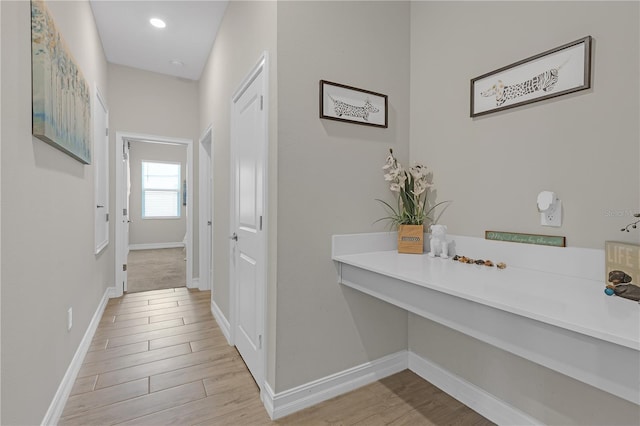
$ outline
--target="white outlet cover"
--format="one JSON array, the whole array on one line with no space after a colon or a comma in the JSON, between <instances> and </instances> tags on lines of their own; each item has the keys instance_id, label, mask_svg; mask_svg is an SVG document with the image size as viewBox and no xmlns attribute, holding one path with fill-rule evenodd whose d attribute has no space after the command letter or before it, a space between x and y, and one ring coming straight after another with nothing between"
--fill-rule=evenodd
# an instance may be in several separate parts
<instances>
[{"instance_id":1,"label":"white outlet cover","mask_svg":"<svg viewBox=\"0 0 640 426\"><path fill-rule=\"evenodd\" d=\"M556 200L556 208L551 211L547 211L540 213L541 217L541 225L545 226L556 227L560 227L562 224L562 204L561 200Z\"/></svg>"}]
</instances>

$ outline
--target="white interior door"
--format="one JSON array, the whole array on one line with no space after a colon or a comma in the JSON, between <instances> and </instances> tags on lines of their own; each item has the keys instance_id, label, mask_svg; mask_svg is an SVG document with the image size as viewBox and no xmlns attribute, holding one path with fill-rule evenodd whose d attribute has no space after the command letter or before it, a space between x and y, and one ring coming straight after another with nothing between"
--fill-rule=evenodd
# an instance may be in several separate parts
<instances>
[{"instance_id":1,"label":"white interior door","mask_svg":"<svg viewBox=\"0 0 640 426\"><path fill-rule=\"evenodd\" d=\"M199 277L199 289L204 290L211 289L211 282L213 274L212 269L213 262L212 257L213 225L212 227L212 193L213 189L212 172L212 158L211 154L212 142L212 130L210 127L205 133L200 143L199 160L199 170L200 174L199 183L199 220L200 224Z\"/></svg>"},{"instance_id":2,"label":"white interior door","mask_svg":"<svg viewBox=\"0 0 640 426\"><path fill-rule=\"evenodd\" d=\"M129 151L130 147L130 142L126 140L123 140L123 181L125 185L125 191L123 191L123 209L122 213L123 231L123 241L124 245L123 258L123 271L122 275L123 281L123 291L126 292L128 288L127 283L127 268L129 249L130 207L131 180L130 171Z\"/></svg>"},{"instance_id":3,"label":"white interior door","mask_svg":"<svg viewBox=\"0 0 640 426\"><path fill-rule=\"evenodd\" d=\"M95 217L95 230L94 234L95 250L95 254L99 254L109 243L109 147L108 124L108 109L99 89L96 87L96 93L94 105L94 159Z\"/></svg>"},{"instance_id":4,"label":"white interior door","mask_svg":"<svg viewBox=\"0 0 640 426\"><path fill-rule=\"evenodd\" d=\"M265 283L265 238L263 230L264 204L264 169L266 142L266 115L263 107L264 99L264 61L251 76L232 101L232 180L233 184L232 237L233 250L232 261L232 272L235 288L234 343L259 386L262 387L264 367L263 344Z\"/></svg>"}]
</instances>

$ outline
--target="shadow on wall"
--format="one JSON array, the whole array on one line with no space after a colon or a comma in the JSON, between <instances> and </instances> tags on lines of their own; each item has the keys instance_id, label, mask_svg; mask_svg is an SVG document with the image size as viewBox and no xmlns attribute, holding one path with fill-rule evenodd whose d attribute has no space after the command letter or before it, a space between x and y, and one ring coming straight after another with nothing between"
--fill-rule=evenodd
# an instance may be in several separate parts
<instances>
[{"instance_id":1,"label":"shadow on wall","mask_svg":"<svg viewBox=\"0 0 640 426\"><path fill-rule=\"evenodd\" d=\"M32 136L34 161L37 168L51 170L63 174L72 176L78 178L84 178L86 172L85 165L59 150L34 137Z\"/></svg>"},{"instance_id":2,"label":"shadow on wall","mask_svg":"<svg viewBox=\"0 0 640 426\"><path fill-rule=\"evenodd\" d=\"M408 349L408 312L405 310L363 293L336 283L335 285L339 286L350 313L360 338L360 343L368 361L373 361L390 354L381 354L380 349L385 346L395 347L397 351ZM396 343L389 346L388 336L395 336ZM381 336L388 340L383 342Z\"/></svg>"},{"instance_id":3,"label":"shadow on wall","mask_svg":"<svg viewBox=\"0 0 640 426\"><path fill-rule=\"evenodd\" d=\"M364 140L372 142L376 142L395 145L396 141L398 137L397 132L397 110L391 105L389 105L388 112L389 124L388 128L373 127L344 122L344 123L323 119L319 119L327 135L333 138L349 140Z\"/></svg>"}]
</instances>

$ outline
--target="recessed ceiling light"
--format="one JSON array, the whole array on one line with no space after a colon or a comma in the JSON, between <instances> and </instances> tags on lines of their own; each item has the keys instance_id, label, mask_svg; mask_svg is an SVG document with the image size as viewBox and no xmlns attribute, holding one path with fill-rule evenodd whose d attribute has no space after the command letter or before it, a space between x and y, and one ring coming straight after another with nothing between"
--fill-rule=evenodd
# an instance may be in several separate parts
<instances>
[{"instance_id":1,"label":"recessed ceiling light","mask_svg":"<svg viewBox=\"0 0 640 426\"><path fill-rule=\"evenodd\" d=\"M166 27L166 23L161 19L157 18L151 18L149 22L155 27L158 28L164 28Z\"/></svg>"},{"instance_id":2,"label":"recessed ceiling light","mask_svg":"<svg viewBox=\"0 0 640 426\"><path fill-rule=\"evenodd\" d=\"M184 64L182 61L178 60L170 60L169 62L173 65L181 67L185 65Z\"/></svg>"}]
</instances>

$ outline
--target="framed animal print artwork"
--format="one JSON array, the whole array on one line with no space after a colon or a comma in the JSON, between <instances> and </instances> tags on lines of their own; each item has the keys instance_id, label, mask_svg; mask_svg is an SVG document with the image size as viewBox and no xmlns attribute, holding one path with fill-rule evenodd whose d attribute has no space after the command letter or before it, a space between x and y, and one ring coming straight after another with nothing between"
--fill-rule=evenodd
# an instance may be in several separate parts
<instances>
[{"instance_id":1,"label":"framed animal print artwork","mask_svg":"<svg viewBox=\"0 0 640 426\"><path fill-rule=\"evenodd\" d=\"M471 80L471 89L470 116L475 117L587 89L591 88L591 35L577 40L487 73Z\"/></svg>"},{"instance_id":2,"label":"framed animal print artwork","mask_svg":"<svg viewBox=\"0 0 640 426\"><path fill-rule=\"evenodd\" d=\"M388 97L382 94L341 84L320 80L320 94L319 98L320 118L324 119L340 121L363 125L388 128Z\"/></svg>"}]
</instances>

